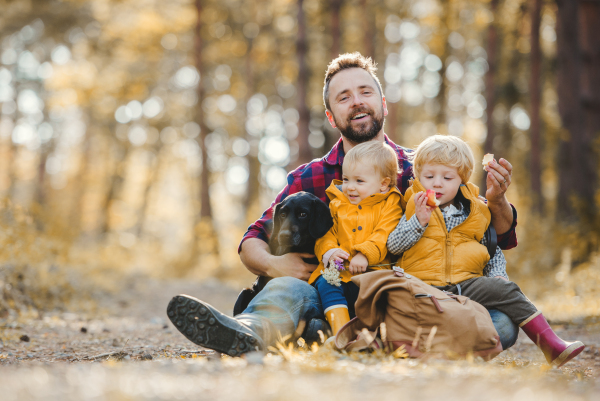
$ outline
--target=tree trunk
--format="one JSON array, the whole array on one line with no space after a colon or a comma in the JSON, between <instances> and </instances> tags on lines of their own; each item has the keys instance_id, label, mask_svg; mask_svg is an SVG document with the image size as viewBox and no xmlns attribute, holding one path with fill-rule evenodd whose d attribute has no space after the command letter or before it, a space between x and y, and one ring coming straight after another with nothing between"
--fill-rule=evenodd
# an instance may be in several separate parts
<instances>
[{"instance_id":1,"label":"tree trunk","mask_svg":"<svg viewBox=\"0 0 600 401\"><path fill-rule=\"evenodd\" d=\"M530 134L531 141L530 160L530 175L532 194L532 207L534 211L542 213L543 209L543 199L541 185L541 137L540 114L541 92L540 84L541 80L541 60L540 37L540 31L542 0L533 0L531 11L531 48L530 105L530 115L531 119Z\"/></svg>"},{"instance_id":2,"label":"tree trunk","mask_svg":"<svg viewBox=\"0 0 600 401\"><path fill-rule=\"evenodd\" d=\"M332 60L336 58L341 52L341 31L340 20L341 8L343 4L343 0L330 0L331 16L331 33L332 37L331 56Z\"/></svg>"},{"instance_id":3,"label":"tree trunk","mask_svg":"<svg viewBox=\"0 0 600 401\"><path fill-rule=\"evenodd\" d=\"M253 207L258 203L260 183L260 161L259 163L256 153L255 155L251 148L247 156L249 175L247 187L247 198L246 202L242 202L242 206L244 209L244 215L248 221L254 221L255 217L255 213L253 213ZM254 95L255 87L255 78L253 68L253 60L252 55L253 43L253 39L248 39L248 52L245 61L245 77L246 85L248 89L246 99L246 106L250 98ZM249 144L251 144L254 137L247 132L245 136Z\"/></svg>"},{"instance_id":4,"label":"tree trunk","mask_svg":"<svg viewBox=\"0 0 600 401\"><path fill-rule=\"evenodd\" d=\"M495 136L493 114L496 101L495 73L497 66L497 49L498 35L496 25L496 21L492 21L488 27L487 38L487 54L488 70L485 76L485 96L486 100L487 134L484 145L484 153L494 153L494 142ZM492 0L490 5L492 15L497 15L497 11L499 0ZM486 188L486 173L483 176L482 188Z\"/></svg>"},{"instance_id":5,"label":"tree trunk","mask_svg":"<svg viewBox=\"0 0 600 401\"><path fill-rule=\"evenodd\" d=\"M200 215L201 219L207 218L212 220L212 212L209 194L209 180L208 157L205 144L205 139L208 133L208 129L204 122L204 115L202 107L202 103L204 99L204 87L203 82L206 78L203 73L203 66L202 55L203 45L201 32L202 24L201 15L202 17L202 0L196 0L197 16L197 23L195 29L195 65L197 70L201 77L201 80L198 85L197 90L198 103L196 109L196 121L199 125L201 129L199 137L198 135L202 158L201 164L202 166L200 181Z\"/></svg>"},{"instance_id":6,"label":"tree trunk","mask_svg":"<svg viewBox=\"0 0 600 401\"><path fill-rule=\"evenodd\" d=\"M579 135L577 159L580 173L573 176L576 184L576 190L580 200L584 221L597 223L598 214L594 199L598 189L598 157L596 149L600 132L600 35L598 31L600 24L600 0L579 0L579 39L581 55L580 101L583 120L581 135Z\"/></svg>"},{"instance_id":7,"label":"tree trunk","mask_svg":"<svg viewBox=\"0 0 600 401\"><path fill-rule=\"evenodd\" d=\"M361 3L363 11L363 27L364 49L365 53L362 55L372 58L375 62L375 42L376 38L375 19L375 9L369 0L361 0Z\"/></svg>"},{"instance_id":8,"label":"tree trunk","mask_svg":"<svg viewBox=\"0 0 600 401\"><path fill-rule=\"evenodd\" d=\"M125 166L128 159L130 148L129 143L125 143L121 156L116 158L115 168L111 177L108 192L106 195L102 209L104 214L101 226L101 234L105 234L109 233L111 228L110 223L110 212L113 200L120 194L124 179L123 175L126 169Z\"/></svg>"},{"instance_id":9,"label":"tree trunk","mask_svg":"<svg viewBox=\"0 0 600 401\"><path fill-rule=\"evenodd\" d=\"M575 181L579 179L581 173L577 169L578 149L577 143L581 127L581 116L579 92L580 84L580 56L578 38L578 2L571 0L557 0L557 84L558 108L563 128L558 149L559 190L557 200L558 217L566 221L575 221L576 213L572 200L577 195L575 191L577 187Z\"/></svg>"},{"instance_id":10,"label":"tree trunk","mask_svg":"<svg viewBox=\"0 0 600 401\"><path fill-rule=\"evenodd\" d=\"M306 60L307 48L306 29L305 16L303 8L303 0L298 0L298 29L296 47L298 66L297 93L297 104L299 115L298 130L299 130L297 139L299 147L299 153L298 164L303 164L312 160L312 152L308 141L310 117L310 113L306 103L309 78L309 72Z\"/></svg>"}]
</instances>

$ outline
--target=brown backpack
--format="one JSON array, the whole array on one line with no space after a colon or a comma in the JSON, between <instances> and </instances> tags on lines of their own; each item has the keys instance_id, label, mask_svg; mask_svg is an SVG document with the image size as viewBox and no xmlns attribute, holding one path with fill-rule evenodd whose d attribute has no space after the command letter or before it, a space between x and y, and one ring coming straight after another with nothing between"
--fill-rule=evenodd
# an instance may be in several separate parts
<instances>
[{"instance_id":1,"label":"brown backpack","mask_svg":"<svg viewBox=\"0 0 600 401\"><path fill-rule=\"evenodd\" d=\"M391 352L403 346L405 352L411 357L435 354L453 358L459 358L471 354L489 360L502 352L502 346L488 311L481 305L465 296L459 296L439 290L408 274L398 267L394 267L394 271L385 270L354 276L351 280L360 287L358 299L355 305L356 317L339 331L336 337L336 346L340 349L355 350L384 347Z\"/></svg>"}]
</instances>

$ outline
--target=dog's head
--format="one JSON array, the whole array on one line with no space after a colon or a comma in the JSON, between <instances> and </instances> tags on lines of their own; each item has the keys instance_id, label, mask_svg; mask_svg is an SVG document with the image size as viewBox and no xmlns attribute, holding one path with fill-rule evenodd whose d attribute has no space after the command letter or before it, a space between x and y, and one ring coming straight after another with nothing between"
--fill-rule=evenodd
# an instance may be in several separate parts
<instances>
[{"instance_id":1,"label":"dog's head","mask_svg":"<svg viewBox=\"0 0 600 401\"><path fill-rule=\"evenodd\" d=\"M326 234L329 229L333 226L333 221L329 209L326 204L314 195L306 192L299 192L285 198L282 202L276 205L273 216L273 228L271 238L269 243L272 254L277 255L281 255L291 252L297 252L314 253L315 240Z\"/></svg>"}]
</instances>

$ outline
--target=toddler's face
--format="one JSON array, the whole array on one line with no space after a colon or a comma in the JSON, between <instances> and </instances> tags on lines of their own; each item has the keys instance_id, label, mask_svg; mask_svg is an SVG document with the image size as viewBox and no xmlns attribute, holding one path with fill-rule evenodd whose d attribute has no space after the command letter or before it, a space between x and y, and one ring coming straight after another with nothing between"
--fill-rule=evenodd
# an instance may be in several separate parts
<instances>
[{"instance_id":1,"label":"toddler's face","mask_svg":"<svg viewBox=\"0 0 600 401\"><path fill-rule=\"evenodd\" d=\"M387 192L390 179L381 177L374 167L367 163L359 162L352 166L343 165L343 179L342 190L344 194L349 200L351 204L358 204L364 199L376 193L383 193Z\"/></svg>"},{"instance_id":2,"label":"toddler's face","mask_svg":"<svg viewBox=\"0 0 600 401\"><path fill-rule=\"evenodd\" d=\"M443 208L451 204L456 196L462 181L458 173L457 168L438 164L425 164L422 168L418 178L419 180L426 189L435 191L437 200L441 201L439 207Z\"/></svg>"}]
</instances>

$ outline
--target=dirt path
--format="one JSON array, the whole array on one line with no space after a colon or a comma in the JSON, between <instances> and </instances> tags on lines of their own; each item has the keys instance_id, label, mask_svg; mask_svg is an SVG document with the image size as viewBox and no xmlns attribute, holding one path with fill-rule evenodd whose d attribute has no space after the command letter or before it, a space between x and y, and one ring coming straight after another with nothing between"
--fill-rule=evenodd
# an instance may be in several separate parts
<instances>
[{"instance_id":1,"label":"dirt path","mask_svg":"<svg viewBox=\"0 0 600 401\"><path fill-rule=\"evenodd\" d=\"M490 363L400 360L362 355L350 357L323 350L314 355L307 351L268 355L263 358L256 355L244 359L224 357L202 349L187 341L166 319L165 310L170 298L179 293L187 293L208 301L223 311L231 311L237 291L216 282L201 285L180 281L160 282L146 279L130 280L118 294L97 299L100 311L92 315L81 313L49 313L36 318L23 317L18 320L0 320L0 397L3 401L54 400L157 400L161 399L280 400L332 399L355 400L441 399L448 400L492 399L523 400L600 400L600 327L556 326L563 338L583 340L588 346L581 356L561 369L548 369L541 354L527 338L520 338L517 344Z\"/></svg>"}]
</instances>

